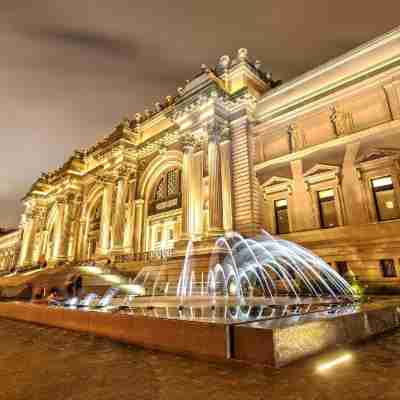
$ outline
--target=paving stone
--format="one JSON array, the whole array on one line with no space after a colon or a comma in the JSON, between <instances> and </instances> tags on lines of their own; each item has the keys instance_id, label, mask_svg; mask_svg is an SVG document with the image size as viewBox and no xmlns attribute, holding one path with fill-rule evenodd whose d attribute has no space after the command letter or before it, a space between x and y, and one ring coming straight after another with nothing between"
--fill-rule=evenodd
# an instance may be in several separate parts
<instances>
[{"instance_id":1,"label":"paving stone","mask_svg":"<svg viewBox=\"0 0 400 400\"><path fill-rule=\"evenodd\" d=\"M1 340L0 345L0 400L135 400L139 399L148 400L182 399L189 400L244 400L248 399L289 400L400 400L400 330L393 331L356 346L337 348L327 353L310 358L278 370L234 363L222 364L207 362L139 348L84 334L8 320L0 319ZM316 369L321 363L333 360L345 352L350 352L354 357L350 360L320 374Z\"/></svg>"}]
</instances>

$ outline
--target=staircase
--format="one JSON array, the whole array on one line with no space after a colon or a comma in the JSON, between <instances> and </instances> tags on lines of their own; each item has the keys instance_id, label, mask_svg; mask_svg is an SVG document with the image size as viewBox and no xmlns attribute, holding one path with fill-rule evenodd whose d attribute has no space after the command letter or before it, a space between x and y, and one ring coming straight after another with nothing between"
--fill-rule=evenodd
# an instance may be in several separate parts
<instances>
[{"instance_id":1,"label":"staircase","mask_svg":"<svg viewBox=\"0 0 400 400\"><path fill-rule=\"evenodd\" d=\"M100 295L104 294L110 287L118 288L123 293L129 293L130 290L129 285L129 278L128 278L120 273L114 268L85 265L81 265L73 267L82 279L82 287L86 293L94 292Z\"/></svg>"}]
</instances>

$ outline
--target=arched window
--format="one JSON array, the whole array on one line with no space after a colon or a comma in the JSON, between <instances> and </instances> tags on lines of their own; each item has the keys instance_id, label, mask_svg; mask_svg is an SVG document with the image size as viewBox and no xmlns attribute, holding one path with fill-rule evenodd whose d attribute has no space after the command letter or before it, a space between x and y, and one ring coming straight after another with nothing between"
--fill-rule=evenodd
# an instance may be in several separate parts
<instances>
[{"instance_id":1,"label":"arched window","mask_svg":"<svg viewBox=\"0 0 400 400\"><path fill-rule=\"evenodd\" d=\"M180 188L181 184L180 170L176 168L175 169L171 169L163 173L160 177L157 184L155 186L151 199L150 210L150 214L154 214L178 208L180 208L181 204L181 192Z\"/></svg>"}]
</instances>

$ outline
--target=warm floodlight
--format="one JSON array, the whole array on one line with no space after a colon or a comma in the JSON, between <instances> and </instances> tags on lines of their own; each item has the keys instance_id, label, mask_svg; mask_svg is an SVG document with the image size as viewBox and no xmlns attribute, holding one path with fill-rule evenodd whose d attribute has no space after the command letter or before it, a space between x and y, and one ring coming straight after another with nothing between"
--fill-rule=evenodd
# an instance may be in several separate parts
<instances>
[{"instance_id":1,"label":"warm floodlight","mask_svg":"<svg viewBox=\"0 0 400 400\"><path fill-rule=\"evenodd\" d=\"M317 369L318 372L321 372L331 368L337 365L350 360L352 357L352 355L350 354L346 354L333 360L329 362L321 364Z\"/></svg>"}]
</instances>

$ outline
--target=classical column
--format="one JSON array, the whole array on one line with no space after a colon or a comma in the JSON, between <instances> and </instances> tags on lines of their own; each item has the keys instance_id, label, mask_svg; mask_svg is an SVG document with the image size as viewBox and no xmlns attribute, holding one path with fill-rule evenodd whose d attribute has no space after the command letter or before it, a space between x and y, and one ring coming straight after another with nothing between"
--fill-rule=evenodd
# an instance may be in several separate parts
<instances>
[{"instance_id":1,"label":"classical column","mask_svg":"<svg viewBox=\"0 0 400 400\"><path fill-rule=\"evenodd\" d=\"M203 165L204 151L201 150L194 153L192 164L192 174L191 185L192 193L191 206L192 212L193 226L192 233L197 237L201 237L203 233L203 191Z\"/></svg>"},{"instance_id":2,"label":"classical column","mask_svg":"<svg viewBox=\"0 0 400 400\"><path fill-rule=\"evenodd\" d=\"M69 260L76 260L78 257L78 245L80 238L79 233L80 235L80 220L82 212L82 207L83 197L81 194L77 194L73 199L69 216L70 220L70 225L69 230L67 233L69 240L68 252L67 254Z\"/></svg>"},{"instance_id":3,"label":"classical column","mask_svg":"<svg viewBox=\"0 0 400 400\"><path fill-rule=\"evenodd\" d=\"M142 199L137 199L134 204L135 208L135 224L134 239L135 244L134 248L136 254L142 252L142 242L143 222L143 218L144 200Z\"/></svg>"},{"instance_id":4,"label":"classical column","mask_svg":"<svg viewBox=\"0 0 400 400\"><path fill-rule=\"evenodd\" d=\"M32 210L25 213L26 221L25 219L23 238L21 250L18 265L23 266L29 265L32 263L32 259L34 247L34 243L36 234L38 219L38 213Z\"/></svg>"},{"instance_id":5,"label":"classical column","mask_svg":"<svg viewBox=\"0 0 400 400\"><path fill-rule=\"evenodd\" d=\"M369 222L367 206L363 196L363 192L362 183L359 178L356 168L357 155L360 148L360 142L356 142L347 144L342 168L342 190L345 201L345 223L352 225L357 225L367 223Z\"/></svg>"},{"instance_id":6,"label":"classical column","mask_svg":"<svg viewBox=\"0 0 400 400\"><path fill-rule=\"evenodd\" d=\"M59 261L64 261L67 256L65 242L66 238L65 237L65 228L64 230L65 219L66 201L65 197L59 197L56 199L57 211L57 218L55 223L54 232L54 240L55 242L53 252L53 259Z\"/></svg>"},{"instance_id":7,"label":"classical column","mask_svg":"<svg viewBox=\"0 0 400 400\"><path fill-rule=\"evenodd\" d=\"M290 163L293 179L292 209L293 213L293 224L294 222L293 231L301 231L313 229L317 228L316 219L315 214L314 216L312 199L306 183L304 180L303 169L303 164L302 160L295 160Z\"/></svg>"},{"instance_id":8,"label":"classical column","mask_svg":"<svg viewBox=\"0 0 400 400\"><path fill-rule=\"evenodd\" d=\"M127 214L127 218L124 235L124 252L128 254L133 252L134 229L135 225L135 209L136 209L134 201L136 192L136 177L130 181L129 186L129 197Z\"/></svg>"},{"instance_id":9,"label":"classical column","mask_svg":"<svg viewBox=\"0 0 400 400\"><path fill-rule=\"evenodd\" d=\"M36 262L40 261L43 258L45 258L45 254L48 238L48 231L45 229L41 231L40 240L39 250L37 256Z\"/></svg>"},{"instance_id":10,"label":"classical column","mask_svg":"<svg viewBox=\"0 0 400 400\"><path fill-rule=\"evenodd\" d=\"M85 234L86 230L86 219L82 218L79 222L79 227L78 240L76 246L76 258L79 260L85 260L86 258L85 251L87 239Z\"/></svg>"},{"instance_id":11,"label":"classical column","mask_svg":"<svg viewBox=\"0 0 400 400\"><path fill-rule=\"evenodd\" d=\"M112 203L113 191L114 187L113 182L111 179L104 178L103 182L104 182L102 202L101 216L100 229L100 253L103 255L107 255L109 251L110 247L110 237L111 221Z\"/></svg>"},{"instance_id":12,"label":"classical column","mask_svg":"<svg viewBox=\"0 0 400 400\"><path fill-rule=\"evenodd\" d=\"M124 170L125 171L120 170L120 175L118 178L116 188L116 197L115 208L112 222L113 242L113 252L123 252L124 239L125 217L125 208L128 186L128 173Z\"/></svg>"},{"instance_id":13,"label":"classical column","mask_svg":"<svg viewBox=\"0 0 400 400\"><path fill-rule=\"evenodd\" d=\"M221 139L220 147L221 159L221 169L222 191L223 217L223 227L225 232L229 232L233 230L232 207L232 188L231 165L231 141L228 128L222 132Z\"/></svg>"},{"instance_id":14,"label":"classical column","mask_svg":"<svg viewBox=\"0 0 400 400\"><path fill-rule=\"evenodd\" d=\"M217 236L223 234L223 220L222 197L221 163L219 144L219 129L213 124L208 127L208 169L209 181L208 185L209 199L209 236Z\"/></svg>"},{"instance_id":15,"label":"classical column","mask_svg":"<svg viewBox=\"0 0 400 400\"><path fill-rule=\"evenodd\" d=\"M193 167L193 153L194 145L192 141L186 140L183 144L183 155L182 178L182 183L181 187L182 195L182 229L181 240L190 240L192 237L193 220L191 211L192 195L192 184L191 180L193 179L192 173Z\"/></svg>"}]
</instances>

